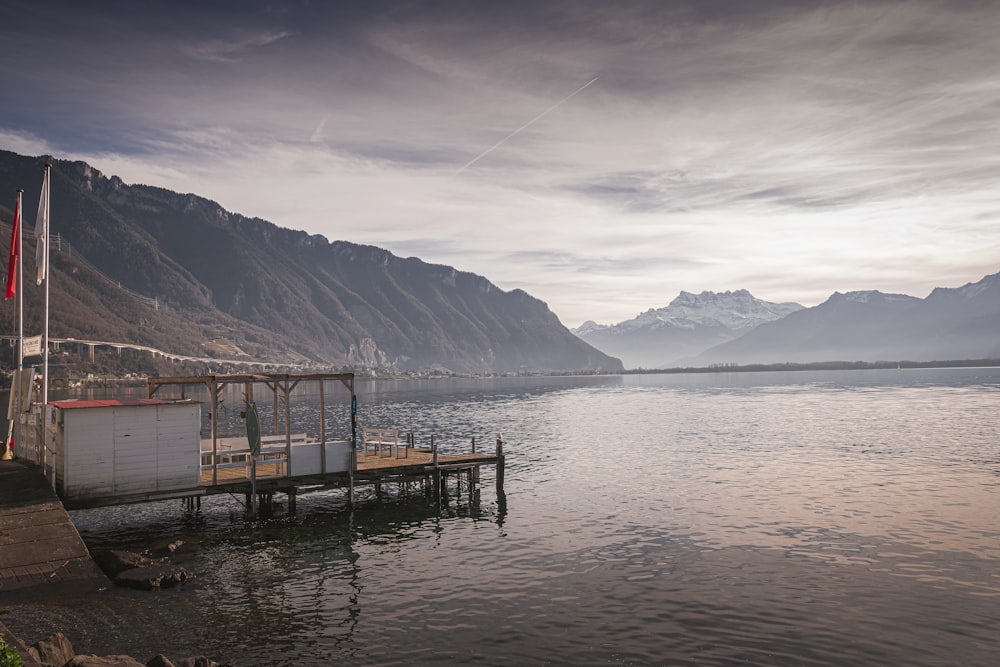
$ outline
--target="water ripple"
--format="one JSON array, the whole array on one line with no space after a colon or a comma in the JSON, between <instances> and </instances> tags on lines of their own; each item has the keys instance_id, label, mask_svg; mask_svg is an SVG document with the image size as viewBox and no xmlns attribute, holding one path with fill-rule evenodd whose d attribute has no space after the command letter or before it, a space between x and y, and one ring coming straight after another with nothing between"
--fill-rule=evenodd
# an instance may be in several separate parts
<instances>
[{"instance_id":1,"label":"water ripple","mask_svg":"<svg viewBox=\"0 0 1000 667\"><path fill-rule=\"evenodd\" d=\"M485 448L503 431L508 459L505 495L497 496L488 471L477 498L440 506L422 496L371 498L351 512L339 491L300 495L298 517L247 524L235 498L212 498L193 516L168 503L76 513L73 518L90 546L132 548L184 539L175 557L199 575L180 589L151 595L115 590L74 602L17 604L2 621L27 639L70 624L74 643L91 652L185 655L206 651L239 665L401 664L832 665L853 664L992 665L1000 651L1000 451L1000 372L994 368L927 371L726 374L361 383L363 420L407 428L454 451L466 449L472 437ZM127 633L137 622L149 631L140 639ZM341 410L329 408L331 422L345 419Z\"/></svg>"}]
</instances>

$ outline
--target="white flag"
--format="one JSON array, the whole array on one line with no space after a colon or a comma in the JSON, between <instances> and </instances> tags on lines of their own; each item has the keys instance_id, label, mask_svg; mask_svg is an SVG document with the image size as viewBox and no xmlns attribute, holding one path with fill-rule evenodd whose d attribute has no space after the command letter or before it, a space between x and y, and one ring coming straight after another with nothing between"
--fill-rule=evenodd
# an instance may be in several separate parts
<instances>
[{"instance_id":1,"label":"white flag","mask_svg":"<svg viewBox=\"0 0 1000 667\"><path fill-rule=\"evenodd\" d=\"M47 249L49 225L49 169L46 168L42 186L35 227L36 243L36 264L37 268L36 285L41 285L47 276L48 268L48 253Z\"/></svg>"}]
</instances>

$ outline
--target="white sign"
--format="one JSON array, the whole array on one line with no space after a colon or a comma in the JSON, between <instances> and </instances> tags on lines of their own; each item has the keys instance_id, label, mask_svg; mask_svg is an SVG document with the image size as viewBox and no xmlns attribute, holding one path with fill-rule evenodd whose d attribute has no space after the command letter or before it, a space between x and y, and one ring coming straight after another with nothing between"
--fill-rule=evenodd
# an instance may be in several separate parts
<instances>
[{"instance_id":1,"label":"white sign","mask_svg":"<svg viewBox=\"0 0 1000 667\"><path fill-rule=\"evenodd\" d=\"M42 355L42 335L31 337L23 339L23 355L26 357Z\"/></svg>"}]
</instances>

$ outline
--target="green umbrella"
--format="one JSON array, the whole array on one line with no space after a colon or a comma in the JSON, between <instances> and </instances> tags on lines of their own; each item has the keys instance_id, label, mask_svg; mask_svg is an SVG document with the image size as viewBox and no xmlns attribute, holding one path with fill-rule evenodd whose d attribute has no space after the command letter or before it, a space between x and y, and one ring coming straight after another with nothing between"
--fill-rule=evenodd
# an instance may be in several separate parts
<instances>
[{"instance_id":1,"label":"green umbrella","mask_svg":"<svg viewBox=\"0 0 1000 667\"><path fill-rule=\"evenodd\" d=\"M246 432L249 445L253 456L257 456L260 452L261 442L260 424L258 412L255 403L249 400L246 404Z\"/></svg>"}]
</instances>

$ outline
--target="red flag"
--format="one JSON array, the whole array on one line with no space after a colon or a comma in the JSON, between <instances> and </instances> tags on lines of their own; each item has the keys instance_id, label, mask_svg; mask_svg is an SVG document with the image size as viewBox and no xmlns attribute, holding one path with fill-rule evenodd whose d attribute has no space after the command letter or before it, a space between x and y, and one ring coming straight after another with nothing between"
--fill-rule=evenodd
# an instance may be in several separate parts
<instances>
[{"instance_id":1,"label":"red flag","mask_svg":"<svg viewBox=\"0 0 1000 667\"><path fill-rule=\"evenodd\" d=\"M12 228L12 233L6 283L5 300L15 296L17 284L17 274L19 250L20 199L19 195L15 209Z\"/></svg>"}]
</instances>

